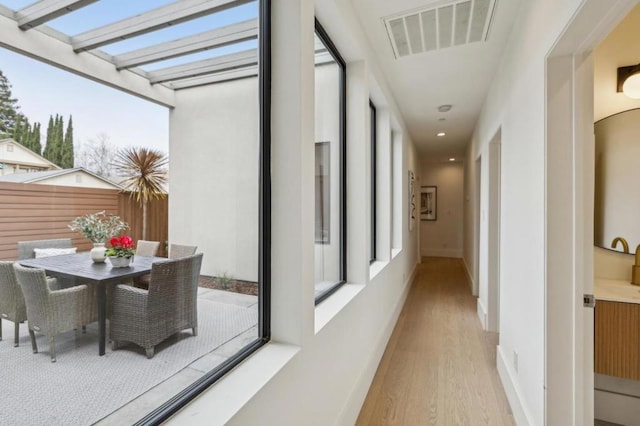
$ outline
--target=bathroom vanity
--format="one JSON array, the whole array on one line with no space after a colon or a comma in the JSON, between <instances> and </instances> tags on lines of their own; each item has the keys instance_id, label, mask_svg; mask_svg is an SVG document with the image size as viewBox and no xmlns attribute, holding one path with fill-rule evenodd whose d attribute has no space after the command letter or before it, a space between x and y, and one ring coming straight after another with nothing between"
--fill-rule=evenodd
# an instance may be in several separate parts
<instances>
[{"instance_id":1,"label":"bathroom vanity","mask_svg":"<svg viewBox=\"0 0 640 426\"><path fill-rule=\"evenodd\" d=\"M622 280L595 278L595 296L596 300L595 313L595 373L633 380L640 380L640 286L631 285L628 280Z\"/></svg>"}]
</instances>

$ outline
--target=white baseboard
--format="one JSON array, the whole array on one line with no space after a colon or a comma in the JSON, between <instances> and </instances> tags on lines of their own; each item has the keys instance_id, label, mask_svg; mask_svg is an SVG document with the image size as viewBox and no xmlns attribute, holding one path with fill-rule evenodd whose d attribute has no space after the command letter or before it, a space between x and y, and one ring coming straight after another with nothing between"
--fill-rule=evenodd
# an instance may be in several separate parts
<instances>
[{"instance_id":1,"label":"white baseboard","mask_svg":"<svg viewBox=\"0 0 640 426\"><path fill-rule=\"evenodd\" d=\"M609 422L622 425L635 425L639 424L640 414L640 399L632 396L624 395L600 390L596 389L594 395L594 410L595 418Z\"/></svg>"},{"instance_id":2,"label":"white baseboard","mask_svg":"<svg viewBox=\"0 0 640 426\"><path fill-rule=\"evenodd\" d=\"M458 258L462 258L462 249L439 249L425 248L421 250L421 256L426 257L426 256L433 257L443 257Z\"/></svg>"},{"instance_id":3,"label":"white baseboard","mask_svg":"<svg viewBox=\"0 0 640 426\"><path fill-rule=\"evenodd\" d=\"M487 331L487 310L480 298L477 298L477 314L481 324L483 330Z\"/></svg>"},{"instance_id":4,"label":"white baseboard","mask_svg":"<svg viewBox=\"0 0 640 426\"><path fill-rule=\"evenodd\" d=\"M470 288L472 295L477 297L478 295L476 290L474 289L476 288L475 284L474 279L471 272L466 260L463 256L462 258L464 267L467 274L468 280L469 280Z\"/></svg>"},{"instance_id":5,"label":"white baseboard","mask_svg":"<svg viewBox=\"0 0 640 426\"><path fill-rule=\"evenodd\" d=\"M503 349L499 344L497 347L497 369L504 389L512 411L515 422L519 426L526 426L533 425L534 423L522 399L518 384L514 379L514 371L508 362Z\"/></svg>"}]
</instances>

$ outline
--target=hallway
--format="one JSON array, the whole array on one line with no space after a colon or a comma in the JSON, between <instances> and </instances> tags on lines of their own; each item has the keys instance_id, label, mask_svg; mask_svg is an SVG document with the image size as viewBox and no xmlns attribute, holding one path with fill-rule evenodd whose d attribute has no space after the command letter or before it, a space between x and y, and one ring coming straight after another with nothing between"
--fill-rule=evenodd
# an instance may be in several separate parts
<instances>
[{"instance_id":1,"label":"hallway","mask_svg":"<svg viewBox=\"0 0 640 426\"><path fill-rule=\"evenodd\" d=\"M496 368L496 347L499 335L482 331L476 312L476 298L471 295L462 259L428 257L424 258L379 366L357 421L359 425L510 425L514 423Z\"/></svg>"}]
</instances>

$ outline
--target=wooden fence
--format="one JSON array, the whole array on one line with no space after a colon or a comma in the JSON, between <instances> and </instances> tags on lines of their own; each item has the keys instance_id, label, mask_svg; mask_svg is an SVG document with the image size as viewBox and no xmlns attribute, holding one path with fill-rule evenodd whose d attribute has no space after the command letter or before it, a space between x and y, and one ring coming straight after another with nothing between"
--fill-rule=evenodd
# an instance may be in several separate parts
<instances>
[{"instance_id":1,"label":"wooden fence","mask_svg":"<svg viewBox=\"0 0 640 426\"><path fill-rule=\"evenodd\" d=\"M75 216L104 210L109 213L118 215L129 224L130 230L126 232L135 240L142 239L142 208L127 195L116 190L30 184L0 183L0 260L13 260L17 258L17 242L22 241L61 238L72 238L73 244L80 251L89 250L92 246L91 242L75 232L70 231L67 226ZM159 255L166 255L165 243L168 239L168 199L150 202L148 209L147 239L161 242Z\"/></svg>"}]
</instances>

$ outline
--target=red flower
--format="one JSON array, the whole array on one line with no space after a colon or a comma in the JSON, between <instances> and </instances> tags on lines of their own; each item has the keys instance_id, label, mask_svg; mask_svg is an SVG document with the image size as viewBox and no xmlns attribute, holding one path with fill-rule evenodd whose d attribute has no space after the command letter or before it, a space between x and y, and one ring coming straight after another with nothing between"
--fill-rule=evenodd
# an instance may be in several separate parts
<instances>
[{"instance_id":1,"label":"red flower","mask_svg":"<svg viewBox=\"0 0 640 426\"><path fill-rule=\"evenodd\" d=\"M127 236L123 236L119 237L113 237L109 239L109 243L110 247L106 253L109 256L129 257L135 254L134 243L131 237Z\"/></svg>"}]
</instances>

